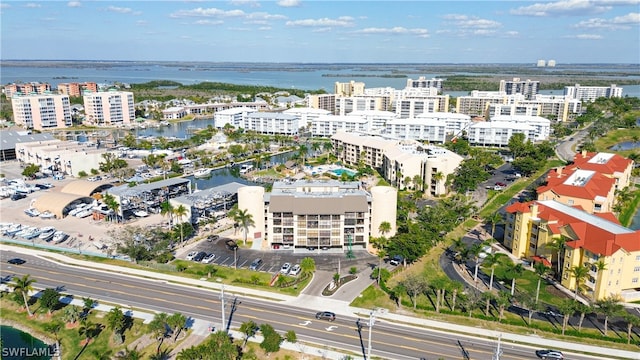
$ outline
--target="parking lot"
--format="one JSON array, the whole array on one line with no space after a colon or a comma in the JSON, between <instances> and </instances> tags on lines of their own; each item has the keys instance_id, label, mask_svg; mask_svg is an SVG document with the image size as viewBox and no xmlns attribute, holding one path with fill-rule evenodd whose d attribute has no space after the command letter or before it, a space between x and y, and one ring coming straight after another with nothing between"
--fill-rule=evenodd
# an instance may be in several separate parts
<instances>
[{"instance_id":1,"label":"parking lot","mask_svg":"<svg viewBox=\"0 0 640 360\"><path fill-rule=\"evenodd\" d=\"M271 273L278 272L284 263L290 263L291 265L300 264L301 260L307 257L314 258L317 270L336 271L339 265L344 273L351 267L355 266L359 270L366 268L370 268L378 264L378 258L362 250L358 251L354 251L355 258L351 259L347 259L345 253L329 253L322 250L316 250L312 251L306 250L294 253L292 250L280 250L262 251L240 247L235 251L228 249L225 242L231 238L223 235L213 241L202 240L195 244L187 250L178 255L178 258L185 259L189 253L196 252L205 252L208 254L215 253L215 258L210 264L221 266L234 267L234 254L237 261L237 267L247 269L255 259L262 259L262 263L258 266L256 270Z\"/></svg>"}]
</instances>

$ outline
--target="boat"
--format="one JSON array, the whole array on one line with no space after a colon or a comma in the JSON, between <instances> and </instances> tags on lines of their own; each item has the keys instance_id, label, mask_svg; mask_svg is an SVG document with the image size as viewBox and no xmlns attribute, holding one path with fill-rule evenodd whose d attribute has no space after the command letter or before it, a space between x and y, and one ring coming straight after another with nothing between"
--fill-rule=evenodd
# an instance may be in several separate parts
<instances>
[{"instance_id":1,"label":"boat","mask_svg":"<svg viewBox=\"0 0 640 360\"><path fill-rule=\"evenodd\" d=\"M35 227L31 227L24 233L20 236L26 239L32 239L37 237L41 234L41 230L39 228Z\"/></svg>"},{"instance_id":2,"label":"boat","mask_svg":"<svg viewBox=\"0 0 640 360\"><path fill-rule=\"evenodd\" d=\"M210 176L212 169L208 168L202 168L195 170L193 174L195 178L204 178Z\"/></svg>"},{"instance_id":3,"label":"boat","mask_svg":"<svg viewBox=\"0 0 640 360\"><path fill-rule=\"evenodd\" d=\"M29 209L24 210L25 214L26 214L31 217L37 217L41 214L37 209L33 208L29 208Z\"/></svg>"},{"instance_id":4,"label":"boat","mask_svg":"<svg viewBox=\"0 0 640 360\"><path fill-rule=\"evenodd\" d=\"M55 218L55 214L49 211L45 211L41 213L40 213L39 217L43 219L51 219Z\"/></svg>"},{"instance_id":5,"label":"boat","mask_svg":"<svg viewBox=\"0 0 640 360\"><path fill-rule=\"evenodd\" d=\"M240 174L244 174L252 170L253 169L253 165L249 164L246 164L242 165L240 170L239 172Z\"/></svg>"},{"instance_id":6,"label":"boat","mask_svg":"<svg viewBox=\"0 0 640 360\"><path fill-rule=\"evenodd\" d=\"M149 215L146 211L142 210L138 210L133 212L135 216L140 217L147 217Z\"/></svg>"},{"instance_id":7,"label":"boat","mask_svg":"<svg viewBox=\"0 0 640 360\"><path fill-rule=\"evenodd\" d=\"M40 228L41 232L38 237L40 239L46 241L50 241L53 237L56 231L57 230L53 227L50 226L46 227Z\"/></svg>"},{"instance_id":8,"label":"boat","mask_svg":"<svg viewBox=\"0 0 640 360\"><path fill-rule=\"evenodd\" d=\"M82 210L82 211L74 215L76 216L74 217L83 218L90 216L92 213L92 211L91 210Z\"/></svg>"},{"instance_id":9,"label":"boat","mask_svg":"<svg viewBox=\"0 0 640 360\"><path fill-rule=\"evenodd\" d=\"M67 239L69 235L62 231L56 231L54 234L52 239L55 244L63 242Z\"/></svg>"},{"instance_id":10,"label":"boat","mask_svg":"<svg viewBox=\"0 0 640 360\"><path fill-rule=\"evenodd\" d=\"M12 224L3 230L3 234L11 236L15 235L22 230L22 225L20 224Z\"/></svg>"}]
</instances>

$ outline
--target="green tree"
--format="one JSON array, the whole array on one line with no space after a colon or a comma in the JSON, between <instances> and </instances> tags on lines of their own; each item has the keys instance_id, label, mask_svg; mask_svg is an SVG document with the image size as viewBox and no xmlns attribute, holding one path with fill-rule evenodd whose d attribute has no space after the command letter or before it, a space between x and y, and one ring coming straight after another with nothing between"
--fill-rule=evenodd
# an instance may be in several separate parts
<instances>
[{"instance_id":1,"label":"green tree","mask_svg":"<svg viewBox=\"0 0 640 360\"><path fill-rule=\"evenodd\" d=\"M259 329L257 324L254 321L250 320L249 321L243 322L240 327L240 331L244 336L244 340L242 346L243 350L250 337L251 338L256 335L258 329Z\"/></svg>"},{"instance_id":2,"label":"green tree","mask_svg":"<svg viewBox=\"0 0 640 360\"><path fill-rule=\"evenodd\" d=\"M520 263L516 263L518 264L512 262L508 266L508 268L506 272L507 276L511 279L511 293L510 291L511 296L514 296L515 292L516 283L516 279L525 271L524 266Z\"/></svg>"},{"instance_id":3,"label":"green tree","mask_svg":"<svg viewBox=\"0 0 640 360\"><path fill-rule=\"evenodd\" d=\"M174 334L174 341L177 341L177 339L181 331L185 328L187 324L187 320L188 320L186 316L178 312L171 315L166 319L167 323L171 328Z\"/></svg>"},{"instance_id":4,"label":"green tree","mask_svg":"<svg viewBox=\"0 0 640 360\"><path fill-rule=\"evenodd\" d=\"M582 281L584 281L589 274L589 269L587 266L583 265L578 265L580 266L574 266L569 269L569 271L570 275L574 277L575 283L575 287L574 300L576 300Z\"/></svg>"},{"instance_id":5,"label":"green tree","mask_svg":"<svg viewBox=\"0 0 640 360\"><path fill-rule=\"evenodd\" d=\"M137 348L131 349L130 350L127 346L125 349L120 352L116 355L116 359L121 360L138 360L142 359L142 355L144 354L137 350Z\"/></svg>"},{"instance_id":6,"label":"green tree","mask_svg":"<svg viewBox=\"0 0 640 360\"><path fill-rule=\"evenodd\" d=\"M246 245L249 228L250 227L251 227L255 225L255 223L253 219L253 215L248 212L248 210L241 210L239 209L234 220L235 220L243 230L244 234L244 242Z\"/></svg>"},{"instance_id":7,"label":"green tree","mask_svg":"<svg viewBox=\"0 0 640 360\"><path fill-rule=\"evenodd\" d=\"M160 352L160 349L166 336L167 330L167 326L168 314L162 312L160 313L155 313L154 317L150 323L149 322L148 328L154 338L158 341L158 345L156 351L156 352Z\"/></svg>"},{"instance_id":8,"label":"green tree","mask_svg":"<svg viewBox=\"0 0 640 360\"><path fill-rule=\"evenodd\" d=\"M99 329L100 325L92 322L86 319L83 319L79 328L78 329L78 333L80 337L84 337L84 345L85 349L88 344L89 344L90 340L96 336Z\"/></svg>"},{"instance_id":9,"label":"green tree","mask_svg":"<svg viewBox=\"0 0 640 360\"><path fill-rule=\"evenodd\" d=\"M115 306L106 314L105 319L107 327L111 329L113 332L114 339L119 343L124 342L122 337L125 327L126 321L125 316L121 309L117 306Z\"/></svg>"},{"instance_id":10,"label":"green tree","mask_svg":"<svg viewBox=\"0 0 640 360\"><path fill-rule=\"evenodd\" d=\"M310 257L306 257L301 260L300 265L301 270L302 274L310 275L311 274L316 270L315 260Z\"/></svg>"},{"instance_id":11,"label":"green tree","mask_svg":"<svg viewBox=\"0 0 640 360\"><path fill-rule=\"evenodd\" d=\"M166 200L160 204L160 213L163 217L168 216L169 220L169 228L173 227L173 215L175 214L175 210L172 205L168 200Z\"/></svg>"},{"instance_id":12,"label":"green tree","mask_svg":"<svg viewBox=\"0 0 640 360\"><path fill-rule=\"evenodd\" d=\"M57 320L54 320L44 324L44 330L48 333L54 334L54 338L56 342L56 350L57 348L60 352L60 340L59 336L61 331L63 330L64 326L62 322Z\"/></svg>"},{"instance_id":13,"label":"green tree","mask_svg":"<svg viewBox=\"0 0 640 360\"><path fill-rule=\"evenodd\" d=\"M499 314L499 323L503 319L504 315L505 308L511 304L511 297L509 293L505 291L500 291L496 297L495 296L496 305L498 306Z\"/></svg>"},{"instance_id":14,"label":"green tree","mask_svg":"<svg viewBox=\"0 0 640 360\"><path fill-rule=\"evenodd\" d=\"M26 165L21 174L25 177L31 179L35 178L37 173L41 170L39 165L31 164L27 164L29 165Z\"/></svg>"},{"instance_id":15,"label":"green tree","mask_svg":"<svg viewBox=\"0 0 640 360\"><path fill-rule=\"evenodd\" d=\"M484 258L483 262L483 266L491 269L490 281L489 286L489 290L490 292L493 288L493 282L495 270L496 266L500 264L501 259L507 256L501 253L491 253L493 254L489 254Z\"/></svg>"},{"instance_id":16,"label":"green tree","mask_svg":"<svg viewBox=\"0 0 640 360\"><path fill-rule=\"evenodd\" d=\"M562 261L563 257L562 256L567 239L563 236L557 237L552 239L546 246L548 248L552 251L556 251L557 259L556 258L557 267L556 271L559 277L560 273L561 275Z\"/></svg>"},{"instance_id":17,"label":"green tree","mask_svg":"<svg viewBox=\"0 0 640 360\"><path fill-rule=\"evenodd\" d=\"M526 137L524 133L515 133L510 137L508 142L508 146L512 153L513 153L514 159L524 155L527 150L527 145L525 142Z\"/></svg>"},{"instance_id":18,"label":"green tree","mask_svg":"<svg viewBox=\"0 0 640 360\"><path fill-rule=\"evenodd\" d=\"M47 310L48 314L51 315L51 311L59 304L60 293L56 289L50 288L46 288L43 292L39 300L42 307Z\"/></svg>"},{"instance_id":19,"label":"green tree","mask_svg":"<svg viewBox=\"0 0 640 360\"><path fill-rule=\"evenodd\" d=\"M598 312L604 315L604 336L606 337L608 333L608 323L609 317L619 314L624 310L623 305L620 303L621 299L616 296L609 296L596 302L596 308Z\"/></svg>"},{"instance_id":20,"label":"green tree","mask_svg":"<svg viewBox=\"0 0 640 360\"><path fill-rule=\"evenodd\" d=\"M96 306L97 305L97 301L88 297L86 297L82 299L83 303L83 317L89 316L88 315L92 308Z\"/></svg>"},{"instance_id":21,"label":"green tree","mask_svg":"<svg viewBox=\"0 0 640 360\"><path fill-rule=\"evenodd\" d=\"M14 283L11 285L14 292L22 296L24 301L24 305L27 311L29 316L33 316L30 310L29 305L28 299L30 298L29 292L34 291L33 284L37 282L35 279L31 278L29 274L27 274L21 277L17 277L17 276L13 278Z\"/></svg>"},{"instance_id":22,"label":"green tree","mask_svg":"<svg viewBox=\"0 0 640 360\"><path fill-rule=\"evenodd\" d=\"M74 323L80 319L81 315L80 309L76 306L72 305L68 305L64 308L63 315L63 320L68 323Z\"/></svg>"},{"instance_id":23,"label":"green tree","mask_svg":"<svg viewBox=\"0 0 640 360\"><path fill-rule=\"evenodd\" d=\"M280 346L284 339L280 334L276 332L272 326L268 324L263 324L260 326L260 330L263 336L263 340L260 344L260 347L267 353L272 353L276 352L280 350Z\"/></svg>"},{"instance_id":24,"label":"green tree","mask_svg":"<svg viewBox=\"0 0 640 360\"><path fill-rule=\"evenodd\" d=\"M539 298L540 288L541 282L551 270L551 269L541 262L538 262L534 264L534 268L535 272L538 276L538 279L536 291L535 303L538 303Z\"/></svg>"},{"instance_id":25,"label":"green tree","mask_svg":"<svg viewBox=\"0 0 640 360\"><path fill-rule=\"evenodd\" d=\"M411 274L404 279L400 282L412 300L414 311L417 306L417 299L418 295L423 293L428 287L427 279L422 276L415 274Z\"/></svg>"},{"instance_id":26,"label":"green tree","mask_svg":"<svg viewBox=\"0 0 640 360\"><path fill-rule=\"evenodd\" d=\"M182 244L184 241L184 226L182 226L182 218L186 216L188 211L186 207L182 204L173 210L173 214L176 216L177 220L180 224L179 223L180 230L180 234L181 238L180 239Z\"/></svg>"},{"instance_id":27,"label":"green tree","mask_svg":"<svg viewBox=\"0 0 640 360\"><path fill-rule=\"evenodd\" d=\"M494 212L487 220L491 225L491 234L492 238L495 238L495 231L496 225L502 222L503 221L503 217L502 216L499 212Z\"/></svg>"},{"instance_id":28,"label":"green tree","mask_svg":"<svg viewBox=\"0 0 640 360\"><path fill-rule=\"evenodd\" d=\"M583 322L586 314L590 313L593 311L593 307L591 305L580 303L582 302L575 301L574 304L574 308L576 312L580 314L578 325L578 330L580 333L582 326Z\"/></svg>"},{"instance_id":29,"label":"green tree","mask_svg":"<svg viewBox=\"0 0 640 360\"><path fill-rule=\"evenodd\" d=\"M634 327L640 327L640 318L632 314L630 314L626 312L622 312L622 315L623 319L627 324L627 340L629 345L631 343L633 326Z\"/></svg>"},{"instance_id":30,"label":"green tree","mask_svg":"<svg viewBox=\"0 0 640 360\"><path fill-rule=\"evenodd\" d=\"M575 306L574 308L575 301L574 301L570 299L565 299L559 304L558 308L560 312L563 316L562 327L562 335L564 335L569 320L575 311Z\"/></svg>"}]
</instances>

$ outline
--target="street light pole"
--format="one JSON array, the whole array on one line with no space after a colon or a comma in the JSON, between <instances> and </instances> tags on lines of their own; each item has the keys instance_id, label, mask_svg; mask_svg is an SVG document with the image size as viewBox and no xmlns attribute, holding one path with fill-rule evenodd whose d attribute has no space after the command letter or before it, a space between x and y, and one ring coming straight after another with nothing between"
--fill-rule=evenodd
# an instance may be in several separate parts
<instances>
[{"instance_id":1,"label":"street light pole","mask_svg":"<svg viewBox=\"0 0 640 360\"><path fill-rule=\"evenodd\" d=\"M234 269L238 270L237 269L237 244L234 248Z\"/></svg>"},{"instance_id":2,"label":"street light pole","mask_svg":"<svg viewBox=\"0 0 640 360\"><path fill-rule=\"evenodd\" d=\"M367 359L371 359L371 348L372 334L373 326L375 322L375 318L373 309L370 312L369 322L368 341Z\"/></svg>"},{"instance_id":3,"label":"street light pole","mask_svg":"<svg viewBox=\"0 0 640 360\"><path fill-rule=\"evenodd\" d=\"M225 311L224 292L224 284L222 284L220 295L221 305L221 315L222 328L226 333L225 320Z\"/></svg>"}]
</instances>

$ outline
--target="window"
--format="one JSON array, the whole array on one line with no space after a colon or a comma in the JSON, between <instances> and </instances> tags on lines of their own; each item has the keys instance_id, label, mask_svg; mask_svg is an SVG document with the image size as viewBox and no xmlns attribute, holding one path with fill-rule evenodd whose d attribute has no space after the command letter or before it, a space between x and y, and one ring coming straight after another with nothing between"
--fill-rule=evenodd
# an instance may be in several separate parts
<instances>
[{"instance_id":1,"label":"window","mask_svg":"<svg viewBox=\"0 0 640 360\"><path fill-rule=\"evenodd\" d=\"M635 268L634 266L634 272L640 272L640 266L636 266Z\"/></svg>"},{"instance_id":2,"label":"window","mask_svg":"<svg viewBox=\"0 0 640 360\"><path fill-rule=\"evenodd\" d=\"M632 283L638 283L638 278L637 277L632 279Z\"/></svg>"}]
</instances>

